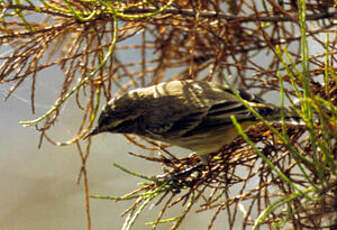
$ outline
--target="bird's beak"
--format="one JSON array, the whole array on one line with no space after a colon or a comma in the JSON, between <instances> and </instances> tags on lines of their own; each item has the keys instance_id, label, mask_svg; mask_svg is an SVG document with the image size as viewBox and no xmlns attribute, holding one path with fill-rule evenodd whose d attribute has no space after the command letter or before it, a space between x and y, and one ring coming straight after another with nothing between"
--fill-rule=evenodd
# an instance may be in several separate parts
<instances>
[{"instance_id":1,"label":"bird's beak","mask_svg":"<svg viewBox=\"0 0 337 230\"><path fill-rule=\"evenodd\" d=\"M99 131L98 127L97 127L94 129L86 135L83 139L84 140L91 136L95 135L101 132Z\"/></svg>"}]
</instances>

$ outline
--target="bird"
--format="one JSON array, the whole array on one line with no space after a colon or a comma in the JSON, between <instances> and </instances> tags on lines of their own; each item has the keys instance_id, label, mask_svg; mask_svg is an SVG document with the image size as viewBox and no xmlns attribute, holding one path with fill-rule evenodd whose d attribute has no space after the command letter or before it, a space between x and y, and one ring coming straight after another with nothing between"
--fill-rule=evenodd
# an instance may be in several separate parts
<instances>
[{"instance_id":1,"label":"bird","mask_svg":"<svg viewBox=\"0 0 337 230\"><path fill-rule=\"evenodd\" d=\"M228 85L205 81L195 80L173 80L146 87L138 88L130 91L124 94L114 97L104 106L99 117L97 125L85 138L106 132L110 133L131 134L142 136L158 141L188 149L197 153L202 164L209 164L210 160L210 154L218 151L224 146L231 143L239 134L232 122L231 117L233 114L244 130L260 121L255 116L232 90ZM262 99L240 88L238 92L242 100L246 101L253 109L265 119L269 121L276 121L281 119L281 107L266 102ZM283 107L286 118L298 118L296 112L287 107Z\"/></svg>"}]
</instances>

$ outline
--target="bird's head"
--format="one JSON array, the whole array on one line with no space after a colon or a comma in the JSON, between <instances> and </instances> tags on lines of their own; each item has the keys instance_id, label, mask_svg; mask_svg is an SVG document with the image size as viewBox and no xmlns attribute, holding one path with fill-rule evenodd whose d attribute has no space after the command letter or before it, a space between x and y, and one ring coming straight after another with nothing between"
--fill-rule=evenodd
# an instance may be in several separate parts
<instances>
[{"instance_id":1,"label":"bird's head","mask_svg":"<svg viewBox=\"0 0 337 230\"><path fill-rule=\"evenodd\" d=\"M137 101L134 100L130 94L126 94L121 96L111 99L103 108L101 113L99 117L97 126L87 135L86 135L84 139L91 136L104 132L117 133L134 133L138 124L137 119L140 114L139 110L141 109Z\"/></svg>"}]
</instances>

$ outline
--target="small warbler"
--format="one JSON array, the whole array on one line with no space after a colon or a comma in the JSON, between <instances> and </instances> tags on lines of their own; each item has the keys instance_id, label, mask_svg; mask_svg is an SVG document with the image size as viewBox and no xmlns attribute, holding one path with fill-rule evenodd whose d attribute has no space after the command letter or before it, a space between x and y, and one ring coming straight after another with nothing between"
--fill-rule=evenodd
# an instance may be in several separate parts
<instances>
[{"instance_id":1,"label":"small warbler","mask_svg":"<svg viewBox=\"0 0 337 230\"><path fill-rule=\"evenodd\" d=\"M209 160L209 154L217 151L225 145L230 143L239 135L231 120L230 116L234 115L243 129L257 122L257 118L252 114L246 106L242 104L238 98L228 86L211 82L192 80L176 80L133 90L123 95L112 98L104 107L99 117L98 124L86 137L98 134L103 132L132 134L136 134L167 143L189 149L197 153L200 159L203 164L208 164ZM265 119L271 121L280 120L281 116L281 108L277 106L267 103L253 95L243 90L239 90L240 96ZM297 114L289 108L285 106L284 110L286 118L298 118Z\"/></svg>"}]
</instances>

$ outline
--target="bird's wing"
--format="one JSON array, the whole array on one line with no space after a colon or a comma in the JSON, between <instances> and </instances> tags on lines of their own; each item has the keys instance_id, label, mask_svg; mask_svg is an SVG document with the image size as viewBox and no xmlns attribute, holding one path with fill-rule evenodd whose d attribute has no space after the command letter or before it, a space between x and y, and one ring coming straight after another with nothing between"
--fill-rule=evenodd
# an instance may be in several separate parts
<instances>
[{"instance_id":1,"label":"bird's wing","mask_svg":"<svg viewBox=\"0 0 337 230\"><path fill-rule=\"evenodd\" d=\"M198 126L197 126L185 133L184 133L183 137L192 136L190 135L198 134L212 130L217 129L226 129L232 127L231 115L234 115L239 122L244 121L255 120L255 118L245 106L241 103L237 101L225 101L216 104L210 107L206 114L201 121Z\"/></svg>"},{"instance_id":2,"label":"bird's wing","mask_svg":"<svg viewBox=\"0 0 337 230\"><path fill-rule=\"evenodd\" d=\"M152 138L162 138L169 137L173 135L180 136L184 136L193 133L197 130L201 131L207 129L216 128L225 124L231 124L232 122L230 118L231 115L235 115L239 121L255 118L250 112L227 87L207 82L194 82L190 84L182 84L181 87L175 86L174 90L169 88L171 86L167 86L169 93L174 91L174 95L165 99L161 98L160 103L156 104L155 100L152 100L153 103L148 107L147 112L144 116L146 126L144 131ZM246 93L243 95L244 99L253 100L253 96Z\"/></svg>"},{"instance_id":3,"label":"bird's wing","mask_svg":"<svg viewBox=\"0 0 337 230\"><path fill-rule=\"evenodd\" d=\"M173 107L168 105L157 110L152 111L152 113L145 115L144 119L148 121L143 123L147 124L144 131L151 137L159 139L174 135L180 136L198 126L202 121L207 114L208 108L193 108L188 106L183 110L179 110L172 108Z\"/></svg>"}]
</instances>

